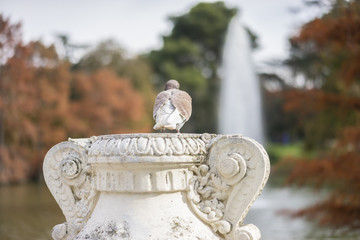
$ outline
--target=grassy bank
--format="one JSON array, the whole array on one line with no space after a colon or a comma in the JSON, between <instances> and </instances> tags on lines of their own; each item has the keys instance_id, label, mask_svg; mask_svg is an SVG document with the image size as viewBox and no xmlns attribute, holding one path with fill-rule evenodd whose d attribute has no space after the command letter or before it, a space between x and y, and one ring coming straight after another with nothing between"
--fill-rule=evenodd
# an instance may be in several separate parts
<instances>
[{"instance_id":1,"label":"grassy bank","mask_svg":"<svg viewBox=\"0 0 360 240\"><path fill-rule=\"evenodd\" d=\"M275 143L268 143L265 147L268 153L270 159L271 165L271 173L269 181L269 184L274 185L282 185L286 184L286 180L289 175L293 169L298 159L306 157L311 157L312 153L308 152L304 150L302 142L298 142L294 143L287 144Z\"/></svg>"}]
</instances>

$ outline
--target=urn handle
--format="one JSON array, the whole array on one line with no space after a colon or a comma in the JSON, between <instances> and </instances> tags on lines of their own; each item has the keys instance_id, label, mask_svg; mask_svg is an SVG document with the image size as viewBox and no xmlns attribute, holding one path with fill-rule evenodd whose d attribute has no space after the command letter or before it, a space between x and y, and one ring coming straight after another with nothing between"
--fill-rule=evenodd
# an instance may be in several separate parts
<instances>
[{"instance_id":1,"label":"urn handle","mask_svg":"<svg viewBox=\"0 0 360 240\"><path fill-rule=\"evenodd\" d=\"M243 221L251 206L260 194L266 183L270 172L270 165L268 155L262 146L254 140L244 137L236 135L221 135L211 140L208 144L208 156L206 161L198 166L194 166L190 169L194 172L194 176L190 179L188 195L189 203L193 210L200 219L211 226L214 232L229 240L242 239L254 240L259 239L261 235L259 230L254 224L243 225Z\"/></svg>"},{"instance_id":2,"label":"urn handle","mask_svg":"<svg viewBox=\"0 0 360 240\"><path fill-rule=\"evenodd\" d=\"M66 219L65 223L59 224L54 227L52 233L53 239L58 240L73 239L83 226L91 214L97 200L97 192L92 186L92 175L91 168L87 162L87 156L85 148L73 142L68 141L57 144L49 150L44 159L43 170L45 181L51 193L60 207Z\"/></svg>"}]
</instances>

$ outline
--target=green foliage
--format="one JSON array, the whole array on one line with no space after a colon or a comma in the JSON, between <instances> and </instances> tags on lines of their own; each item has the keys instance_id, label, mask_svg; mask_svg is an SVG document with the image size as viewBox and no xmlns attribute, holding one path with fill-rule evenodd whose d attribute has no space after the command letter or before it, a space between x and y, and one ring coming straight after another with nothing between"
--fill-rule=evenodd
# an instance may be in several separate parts
<instances>
[{"instance_id":1,"label":"green foliage","mask_svg":"<svg viewBox=\"0 0 360 240\"><path fill-rule=\"evenodd\" d=\"M273 92L266 90L263 91L264 113L266 121L266 135L269 141L281 143L288 143L296 141L302 139L304 132L303 128L302 123L296 114L287 112L284 111L283 105L285 104L286 100L283 94L279 92Z\"/></svg>"},{"instance_id":2,"label":"green foliage","mask_svg":"<svg viewBox=\"0 0 360 240\"><path fill-rule=\"evenodd\" d=\"M103 41L97 45L94 49L85 54L79 61L79 62L74 65L73 69L76 70L80 69L84 71L94 72L102 68L110 68L121 72L125 63L124 55L124 51L119 44L115 41L110 39Z\"/></svg>"},{"instance_id":3,"label":"green foliage","mask_svg":"<svg viewBox=\"0 0 360 240\"><path fill-rule=\"evenodd\" d=\"M301 158L305 156L309 156L313 155L309 152L304 151L303 144L302 142L296 142L294 143L285 144L277 143L270 143L266 144L265 148L268 154L272 167L270 180L270 184L279 186L283 186L287 181L288 176L293 170L296 163L296 159Z\"/></svg>"},{"instance_id":4,"label":"green foliage","mask_svg":"<svg viewBox=\"0 0 360 240\"><path fill-rule=\"evenodd\" d=\"M194 7L187 13L183 15L170 18L174 26L170 35L163 37L164 45L160 50L151 51L146 57L150 62L156 74L155 82L158 89L161 90L167 80L172 79L178 80L183 90L189 92L193 99L193 114L189 124L185 125L185 131L202 132L216 132L217 109L218 91L220 82L217 72L220 62L221 56L221 52L228 24L231 18L236 14L237 10L232 8L227 8L223 2L216 2L214 3L200 3Z\"/></svg>"},{"instance_id":5,"label":"green foliage","mask_svg":"<svg viewBox=\"0 0 360 240\"><path fill-rule=\"evenodd\" d=\"M236 14L237 10L227 8L223 2L216 2L214 3L200 3L191 9L189 13L178 17L172 17L171 20L174 25L171 35L168 37L177 39L185 36L198 45L204 51L211 51L217 58L220 54L224 36L227 29L228 23L232 16Z\"/></svg>"},{"instance_id":6,"label":"green foliage","mask_svg":"<svg viewBox=\"0 0 360 240\"><path fill-rule=\"evenodd\" d=\"M274 164L279 161L285 158L293 157L297 158L302 157L305 155L309 155L309 153L304 152L303 145L301 142L296 142L298 143L285 144L273 143L269 143L266 145L266 149L270 159L271 163Z\"/></svg>"}]
</instances>

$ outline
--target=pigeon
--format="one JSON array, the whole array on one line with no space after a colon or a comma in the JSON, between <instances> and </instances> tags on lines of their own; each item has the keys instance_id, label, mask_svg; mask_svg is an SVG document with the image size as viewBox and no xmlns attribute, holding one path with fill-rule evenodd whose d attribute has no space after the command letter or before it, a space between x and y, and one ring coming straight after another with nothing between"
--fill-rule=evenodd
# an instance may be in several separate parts
<instances>
[{"instance_id":1,"label":"pigeon","mask_svg":"<svg viewBox=\"0 0 360 240\"><path fill-rule=\"evenodd\" d=\"M156 97L153 112L153 117L156 123L153 128L156 130L161 130L162 132L166 129L172 130L176 130L180 134L180 130L184 123L189 120L192 112L192 100L189 94L185 91L179 90L180 84L175 80L168 80L165 86L165 90L159 93Z\"/></svg>"}]
</instances>

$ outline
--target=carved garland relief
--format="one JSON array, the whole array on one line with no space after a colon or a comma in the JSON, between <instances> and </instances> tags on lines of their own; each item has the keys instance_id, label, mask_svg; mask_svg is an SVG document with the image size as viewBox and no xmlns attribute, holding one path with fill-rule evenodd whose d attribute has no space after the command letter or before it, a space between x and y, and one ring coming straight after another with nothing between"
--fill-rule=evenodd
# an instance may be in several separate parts
<instances>
[{"instance_id":1,"label":"carved garland relief","mask_svg":"<svg viewBox=\"0 0 360 240\"><path fill-rule=\"evenodd\" d=\"M189 184L189 188L188 197L190 205L195 213L206 223L212 227L213 231L218 233L227 239L260 239L260 232L256 226L251 224L243 226L242 222L246 215L250 207L260 193L266 181L270 171L269 162L267 155L260 145L251 139L246 138L218 137L209 148L209 155L206 164L190 167L194 174Z\"/></svg>"},{"instance_id":2,"label":"carved garland relief","mask_svg":"<svg viewBox=\"0 0 360 240\"><path fill-rule=\"evenodd\" d=\"M104 179L110 183L102 183L98 178L102 176L123 176L119 173L107 172L102 173L100 169L94 169L93 162L105 162L109 159L115 160L119 157L130 157L127 161L143 161L143 157L169 157L181 159L184 155L193 157L186 160L186 165L180 164L178 168L184 176L178 186L174 188L175 184L176 169L173 164L171 171L160 169L150 174L154 176L158 175L159 181L168 182L169 178L172 186L150 187L150 191L187 191L188 202L196 216L211 227L215 233L225 239L260 239L260 231L252 224L243 226L242 222L252 204L260 193L267 180L270 170L268 157L261 145L250 139L238 136L201 134L184 134L180 135L170 134L137 134L133 135L111 135L81 139L72 139L54 146L46 155L44 163L44 174L47 185L65 215L67 222L55 226L53 230L53 238L58 240L63 239L73 239L82 228L90 216L96 204L99 191L122 190L119 178L111 180ZM145 174L144 170L134 174Z\"/></svg>"}]
</instances>

